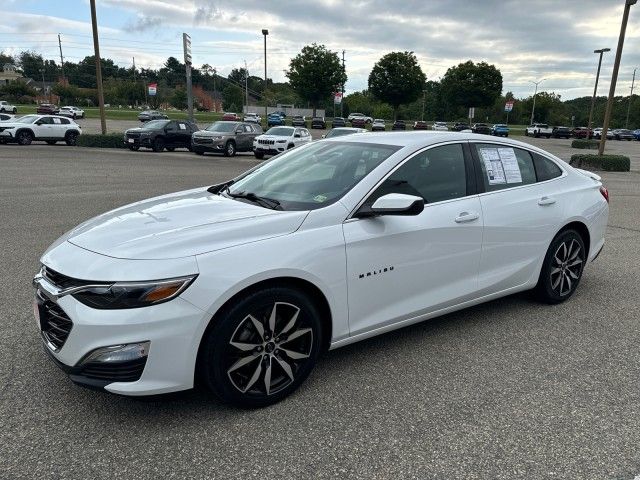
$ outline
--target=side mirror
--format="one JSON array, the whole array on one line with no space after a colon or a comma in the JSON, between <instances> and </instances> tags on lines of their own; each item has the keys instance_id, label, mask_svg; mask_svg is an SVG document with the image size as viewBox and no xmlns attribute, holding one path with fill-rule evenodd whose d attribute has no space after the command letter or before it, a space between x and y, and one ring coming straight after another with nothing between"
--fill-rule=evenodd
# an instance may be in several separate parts
<instances>
[{"instance_id":1,"label":"side mirror","mask_svg":"<svg viewBox=\"0 0 640 480\"><path fill-rule=\"evenodd\" d=\"M363 205L355 215L356 218L363 218L386 215L403 216L414 216L420 214L424 209L424 199L421 197L397 193L389 193L377 199L371 206Z\"/></svg>"}]
</instances>

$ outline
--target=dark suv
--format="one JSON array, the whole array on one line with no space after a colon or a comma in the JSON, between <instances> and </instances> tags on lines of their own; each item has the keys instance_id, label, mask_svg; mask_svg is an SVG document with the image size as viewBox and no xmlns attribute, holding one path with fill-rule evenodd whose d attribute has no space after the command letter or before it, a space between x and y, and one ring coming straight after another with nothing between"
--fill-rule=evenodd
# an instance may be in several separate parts
<instances>
[{"instance_id":1,"label":"dark suv","mask_svg":"<svg viewBox=\"0 0 640 480\"><path fill-rule=\"evenodd\" d=\"M140 147L149 148L156 152L161 152L165 149L168 151L173 151L177 148L185 148L191 151L191 140L192 134L198 130L197 124L184 120L164 120L152 120L145 123L143 127L129 129L125 131L124 138L124 142L127 147L132 150L138 150Z\"/></svg>"},{"instance_id":2,"label":"dark suv","mask_svg":"<svg viewBox=\"0 0 640 480\"><path fill-rule=\"evenodd\" d=\"M246 122L217 121L205 129L195 132L192 136L192 151L198 155L202 155L206 152L217 152L224 153L225 156L234 156L236 152L251 152L253 149L253 140L259 135L264 132L259 124Z\"/></svg>"},{"instance_id":3,"label":"dark suv","mask_svg":"<svg viewBox=\"0 0 640 480\"><path fill-rule=\"evenodd\" d=\"M561 126L555 126L557 127L553 127L552 133L552 137L557 138L564 138L569 139L571 136L571 131L569 127Z\"/></svg>"},{"instance_id":4,"label":"dark suv","mask_svg":"<svg viewBox=\"0 0 640 480\"><path fill-rule=\"evenodd\" d=\"M314 129L326 129L326 122L324 117L313 117L311 123L311 128Z\"/></svg>"}]
</instances>

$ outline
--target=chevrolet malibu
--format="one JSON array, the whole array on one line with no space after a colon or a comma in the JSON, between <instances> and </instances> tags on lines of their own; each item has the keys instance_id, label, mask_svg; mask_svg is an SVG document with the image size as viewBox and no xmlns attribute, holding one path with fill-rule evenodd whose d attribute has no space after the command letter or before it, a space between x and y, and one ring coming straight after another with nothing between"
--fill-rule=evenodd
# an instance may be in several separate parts
<instances>
[{"instance_id":1,"label":"chevrolet malibu","mask_svg":"<svg viewBox=\"0 0 640 480\"><path fill-rule=\"evenodd\" d=\"M100 215L74 228L53 243L41 258L42 268L34 278L36 319L47 354L77 383L123 395L149 395L188 389L200 381L224 401L248 408L269 405L291 394L309 375L320 353L430 318L531 288L544 303L556 304L572 297L588 264L595 260L603 247L608 215L608 193L597 175L573 167L539 148L515 141L466 133L432 132L390 132L377 135L357 134L311 143L283 153L226 182L144 200Z\"/></svg>"}]
</instances>

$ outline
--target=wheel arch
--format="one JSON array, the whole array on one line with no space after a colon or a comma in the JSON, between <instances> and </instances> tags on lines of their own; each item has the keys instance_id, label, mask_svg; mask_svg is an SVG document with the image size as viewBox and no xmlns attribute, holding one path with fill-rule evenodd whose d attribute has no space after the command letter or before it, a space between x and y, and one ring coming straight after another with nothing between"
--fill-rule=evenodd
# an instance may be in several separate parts
<instances>
[{"instance_id":1,"label":"wheel arch","mask_svg":"<svg viewBox=\"0 0 640 480\"><path fill-rule=\"evenodd\" d=\"M563 232L569 230L575 230L581 237L585 245L585 249L587 253L587 259L590 252L591 238L591 234L587 225L583 222L579 220L573 220L562 227L554 236L554 238Z\"/></svg>"}]
</instances>

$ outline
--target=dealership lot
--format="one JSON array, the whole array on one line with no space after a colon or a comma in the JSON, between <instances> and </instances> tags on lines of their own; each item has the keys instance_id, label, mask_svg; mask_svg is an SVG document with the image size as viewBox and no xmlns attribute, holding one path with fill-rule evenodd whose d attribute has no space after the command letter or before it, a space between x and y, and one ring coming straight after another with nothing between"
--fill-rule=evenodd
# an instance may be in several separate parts
<instances>
[{"instance_id":1,"label":"dealership lot","mask_svg":"<svg viewBox=\"0 0 640 480\"><path fill-rule=\"evenodd\" d=\"M271 408L244 412L220 404L203 392L192 392L144 401L76 388L44 355L32 315L30 279L38 268L38 256L60 234L89 217L123 204L159 194L225 180L256 164L252 155L198 157L187 152L162 154L35 145L30 147L0 146L0 234L4 287L1 291L3 333L0 337L0 468L6 478L98 478L114 476L144 478L452 478L632 478L640 473L637 432L640 428L640 248L640 144L636 142L609 142L612 153L625 153L632 157L632 172L602 174L612 197L606 248L596 262L590 265L574 298L556 307L541 306L527 295L512 296L327 353L306 384L291 398ZM566 140L526 139L566 159L573 151Z\"/></svg>"}]
</instances>

